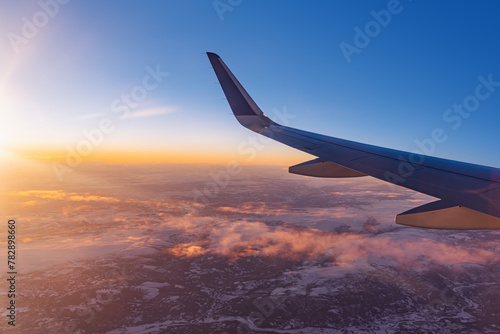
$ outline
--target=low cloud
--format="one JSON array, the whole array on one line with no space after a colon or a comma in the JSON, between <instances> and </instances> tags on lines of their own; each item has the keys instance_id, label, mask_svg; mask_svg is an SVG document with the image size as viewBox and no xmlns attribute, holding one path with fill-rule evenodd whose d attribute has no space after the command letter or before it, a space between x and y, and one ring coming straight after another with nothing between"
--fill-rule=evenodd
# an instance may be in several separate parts
<instances>
[{"instance_id":1,"label":"low cloud","mask_svg":"<svg viewBox=\"0 0 500 334\"><path fill-rule=\"evenodd\" d=\"M344 267L352 267L367 266L371 264L386 263L408 267L417 270L427 267L430 263L451 264L464 264L468 263L485 264L497 261L498 257L494 250L482 249L469 246L457 246L426 238L405 237L402 231L400 235L393 232L382 234L344 233L328 232L305 228L299 229L295 226L269 226L262 222L241 221L226 223L211 227L208 232L205 226L205 239L182 244L173 248L172 253L181 256L196 256L210 252L234 259L254 255L274 257L293 260L304 259L311 260L321 258L330 260L336 265Z\"/></svg>"},{"instance_id":2,"label":"low cloud","mask_svg":"<svg viewBox=\"0 0 500 334\"><path fill-rule=\"evenodd\" d=\"M169 252L174 255L180 257L193 257L205 254L206 253L206 249L200 246L196 246L187 244L178 244L173 247L173 248L169 249Z\"/></svg>"},{"instance_id":3,"label":"low cloud","mask_svg":"<svg viewBox=\"0 0 500 334\"><path fill-rule=\"evenodd\" d=\"M87 193L83 194L73 193L68 193L61 190L30 190L28 191L21 191L17 192L17 195L31 197L36 197L44 199L60 200L75 201L96 201L101 202L116 203L121 201L118 198L102 196L91 195ZM26 205L32 205L36 204L36 201L28 201L23 203Z\"/></svg>"},{"instance_id":4,"label":"low cloud","mask_svg":"<svg viewBox=\"0 0 500 334\"><path fill-rule=\"evenodd\" d=\"M72 248L102 247L112 251L123 249L132 252L158 250L180 257L197 257L212 254L226 257L231 260L251 256L260 256L301 261L323 261L339 268L364 270L379 265L425 271L437 263L466 269L468 263L481 265L497 262L500 242L494 233L437 231L404 227L393 224L394 214L419 204L425 197L411 197L410 193L402 192L402 200L380 201L396 194L373 186L371 192L363 193L347 186L326 188L300 187L286 180L272 187L266 182L261 182L249 192L242 185L253 185L256 181L238 184L238 197L231 191L224 193L210 205L205 206L192 200L192 189L200 182L205 182L198 171L182 174L177 167L145 168L146 173L140 168L103 166L95 172L94 179L83 187L80 181L89 177L85 173L77 183L69 185L40 185L33 190L9 191L13 216L24 216L26 235L35 240L46 240L48 233L55 244L62 238L73 238L79 242L70 243ZM299 187L304 193L288 201L286 195L296 193ZM102 180L106 180L111 187L102 190ZM31 184L27 183L15 190L30 189ZM33 248L45 246L38 242L30 242ZM369 212L378 220L365 220ZM172 176L163 182L167 170Z\"/></svg>"},{"instance_id":5,"label":"low cloud","mask_svg":"<svg viewBox=\"0 0 500 334\"><path fill-rule=\"evenodd\" d=\"M279 215L288 213L290 210L290 206L286 204L278 203L273 203L271 204L263 202L247 202L237 206L226 206L217 208L217 210L222 212L243 214L270 215Z\"/></svg>"}]
</instances>

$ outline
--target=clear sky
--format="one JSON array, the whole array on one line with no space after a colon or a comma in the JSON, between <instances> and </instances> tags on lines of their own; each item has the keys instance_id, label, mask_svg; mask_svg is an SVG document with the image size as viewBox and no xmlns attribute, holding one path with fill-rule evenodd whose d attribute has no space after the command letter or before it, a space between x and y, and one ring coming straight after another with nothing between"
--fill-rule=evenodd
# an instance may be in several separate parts
<instances>
[{"instance_id":1,"label":"clear sky","mask_svg":"<svg viewBox=\"0 0 500 334\"><path fill-rule=\"evenodd\" d=\"M249 139L253 134L239 125L232 115L204 52L209 51L219 54L264 112L272 118L276 111L290 113L289 125L314 132L414 152L422 142L432 155L500 167L500 157L497 153L500 117L500 3L493 1L301 1L213 0L181 1L42 1L3 2L0 11L1 46L0 61L0 143L4 152L63 160L70 150L85 152L84 158L113 161L222 162L232 159L254 163L295 164L307 159L306 155L277 143L270 143L253 159L244 148L254 145ZM437 141L432 138L433 130L440 128L444 134ZM93 134L94 143L87 146L85 132ZM454 104L465 104L468 109L454 110Z\"/></svg>"}]
</instances>

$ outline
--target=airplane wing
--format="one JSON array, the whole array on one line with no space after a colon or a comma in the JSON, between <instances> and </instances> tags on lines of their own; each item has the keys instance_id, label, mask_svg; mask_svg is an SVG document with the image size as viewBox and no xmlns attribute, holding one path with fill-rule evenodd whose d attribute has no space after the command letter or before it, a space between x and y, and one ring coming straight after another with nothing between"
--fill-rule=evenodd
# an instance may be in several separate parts
<instances>
[{"instance_id":1,"label":"airplane wing","mask_svg":"<svg viewBox=\"0 0 500 334\"><path fill-rule=\"evenodd\" d=\"M289 172L308 176L336 178L370 176L438 198L439 200L411 209L396 216L396 223L411 226L446 229L500 229L500 169L439 158L375 146L318 134L280 125L271 120L264 114L217 54L206 52L230 106L236 118L242 125L255 132L317 157L317 158L289 168Z\"/></svg>"}]
</instances>

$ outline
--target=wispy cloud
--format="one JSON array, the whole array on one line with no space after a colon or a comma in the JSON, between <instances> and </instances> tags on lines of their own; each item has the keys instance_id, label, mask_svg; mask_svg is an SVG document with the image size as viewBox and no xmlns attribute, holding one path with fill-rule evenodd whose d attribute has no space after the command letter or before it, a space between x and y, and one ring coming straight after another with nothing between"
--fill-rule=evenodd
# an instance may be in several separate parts
<instances>
[{"instance_id":1,"label":"wispy cloud","mask_svg":"<svg viewBox=\"0 0 500 334\"><path fill-rule=\"evenodd\" d=\"M132 112L125 116L124 119L142 118L147 117L158 116L166 114L171 113L177 110L177 109L178 108L169 106L170 107L161 107L144 109Z\"/></svg>"},{"instance_id":2,"label":"wispy cloud","mask_svg":"<svg viewBox=\"0 0 500 334\"><path fill-rule=\"evenodd\" d=\"M177 107L169 106L162 107L151 107L133 111L128 114L121 119L128 119L148 117L164 115L165 114L171 113L177 110ZM105 116L108 114L105 112L99 112L95 113L92 113L81 115L76 118L79 120L84 120L100 118Z\"/></svg>"}]
</instances>

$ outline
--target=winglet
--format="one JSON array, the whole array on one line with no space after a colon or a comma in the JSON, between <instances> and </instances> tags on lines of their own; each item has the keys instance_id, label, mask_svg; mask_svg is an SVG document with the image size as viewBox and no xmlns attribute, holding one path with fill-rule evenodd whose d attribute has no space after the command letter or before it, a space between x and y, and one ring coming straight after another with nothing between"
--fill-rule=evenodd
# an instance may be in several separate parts
<instances>
[{"instance_id":1,"label":"winglet","mask_svg":"<svg viewBox=\"0 0 500 334\"><path fill-rule=\"evenodd\" d=\"M238 121L244 126L256 132L260 132L271 124L276 124L263 114L263 113L243 87L218 55L214 53L207 52L208 57L231 108Z\"/></svg>"}]
</instances>

